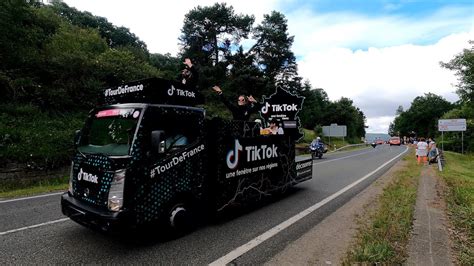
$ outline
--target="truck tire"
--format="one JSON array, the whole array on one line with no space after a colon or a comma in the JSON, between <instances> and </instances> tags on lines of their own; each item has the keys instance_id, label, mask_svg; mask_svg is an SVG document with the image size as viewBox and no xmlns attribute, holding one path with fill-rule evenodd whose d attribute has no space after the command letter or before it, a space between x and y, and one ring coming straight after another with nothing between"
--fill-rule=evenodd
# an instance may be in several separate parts
<instances>
[{"instance_id":1,"label":"truck tire","mask_svg":"<svg viewBox=\"0 0 474 266\"><path fill-rule=\"evenodd\" d=\"M190 229L191 223L191 216L190 211L186 203L181 202L176 204L175 204L169 209L168 216L168 225L173 231L180 232L185 232Z\"/></svg>"},{"instance_id":2,"label":"truck tire","mask_svg":"<svg viewBox=\"0 0 474 266\"><path fill-rule=\"evenodd\" d=\"M166 226L169 230L168 231L170 237L173 238L179 237L191 231L196 226L193 222L193 210L189 201L182 200L174 201L174 204L169 205L165 222L166 222Z\"/></svg>"}]
</instances>

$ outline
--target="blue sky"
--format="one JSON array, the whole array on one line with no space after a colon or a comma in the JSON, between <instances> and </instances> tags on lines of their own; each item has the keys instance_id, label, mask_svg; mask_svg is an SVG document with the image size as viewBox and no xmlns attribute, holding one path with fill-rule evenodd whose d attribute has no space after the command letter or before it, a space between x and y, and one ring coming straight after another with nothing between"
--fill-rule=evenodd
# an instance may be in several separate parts
<instances>
[{"instance_id":1,"label":"blue sky","mask_svg":"<svg viewBox=\"0 0 474 266\"><path fill-rule=\"evenodd\" d=\"M328 0L229 0L224 2L234 7L236 13L256 15L256 24L262 20L263 15L275 10L284 14L288 21L289 34L294 36L293 51L297 57L299 74L316 88L323 88L328 94L331 100L336 100L343 96L350 98L367 116L368 132L377 132L386 133L399 105L408 108L415 97L431 92L444 97L450 101L456 101L455 86L457 80L453 73L439 66L440 61L447 62L463 49L469 47L468 40L474 40L474 0L449 1L409 0L392 1ZM178 38L185 14L198 5L203 6L213 5L216 1L204 0L178 0L165 2L146 0L63 0L69 5L105 17L115 25L127 27L147 44L150 51L154 53L170 53L174 55L179 51Z\"/></svg>"},{"instance_id":2,"label":"blue sky","mask_svg":"<svg viewBox=\"0 0 474 266\"><path fill-rule=\"evenodd\" d=\"M323 0L325 1L319 0L310 1L304 0L296 0L294 1L283 1L279 2L280 11L285 12L291 12L298 9L303 6L319 13L324 13L343 12L350 11L356 13L366 14L370 16L379 16L398 15L411 17L424 16L429 15L444 7L451 7L456 8L471 9L472 13L473 3L471 0L452 1L448 0L443 1L431 0L383 1L379 1L373 0L369 1L359 0Z\"/></svg>"}]
</instances>

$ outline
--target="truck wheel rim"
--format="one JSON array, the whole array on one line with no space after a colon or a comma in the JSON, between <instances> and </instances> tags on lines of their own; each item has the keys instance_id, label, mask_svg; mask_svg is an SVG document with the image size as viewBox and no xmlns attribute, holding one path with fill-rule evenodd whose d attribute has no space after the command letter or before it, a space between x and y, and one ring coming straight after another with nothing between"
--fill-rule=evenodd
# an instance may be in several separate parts
<instances>
[{"instance_id":1,"label":"truck wheel rim","mask_svg":"<svg viewBox=\"0 0 474 266\"><path fill-rule=\"evenodd\" d=\"M183 206L179 206L175 208L174 208L170 215L169 222L170 220L170 225L175 228L176 228L179 223L179 221L177 224L177 220L184 218L184 217L186 214L186 210Z\"/></svg>"}]
</instances>

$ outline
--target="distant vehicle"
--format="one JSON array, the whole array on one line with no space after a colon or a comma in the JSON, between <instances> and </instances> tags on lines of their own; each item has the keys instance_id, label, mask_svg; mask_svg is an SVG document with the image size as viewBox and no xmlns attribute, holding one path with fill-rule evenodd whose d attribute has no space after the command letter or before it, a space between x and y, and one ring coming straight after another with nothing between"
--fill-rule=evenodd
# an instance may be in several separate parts
<instances>
[{"instance_id":1,"label":"distant vehicle","mask_svg":"<svg viewBox=\"0 0 474 266\"><path fill-rule=\"evenodd\" d=\"M378 145L384 144L384 141L382 139L378 139L374 141L376 142L375 143Z\"/></svg>"},{"instance_id":2,"label":"distant vehicle","mask_svg":"<svg viewBox=\"0 0 474 266\"><path fill-rule=\"evenodd\" d=\"M389 142L390 146L395 145L396 145L400 146L401 144L400 137L391 137L389 140Z\"/></svg>"}]
</instances>

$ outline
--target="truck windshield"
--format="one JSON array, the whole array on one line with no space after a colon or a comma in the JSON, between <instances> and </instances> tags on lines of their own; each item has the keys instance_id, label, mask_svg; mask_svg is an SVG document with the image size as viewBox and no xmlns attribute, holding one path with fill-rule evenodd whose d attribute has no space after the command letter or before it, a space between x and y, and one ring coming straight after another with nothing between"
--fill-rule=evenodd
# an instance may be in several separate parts
<instances>
[{"instance_id":1,"label":"truck windshield","mask_svg":"<svg viewBox=\"0 0 474 266\"><path fill-rule=\"evenodd\" d=\"M82 134L78 149L82 153L111 155L116 156L128 155L133 139L139 117L140 117L141 109L135 108L116 108L112 109L98 110L92 114L89 121L82 131Z\"/></svg>"}]
</instances>

